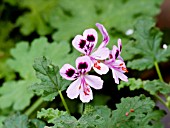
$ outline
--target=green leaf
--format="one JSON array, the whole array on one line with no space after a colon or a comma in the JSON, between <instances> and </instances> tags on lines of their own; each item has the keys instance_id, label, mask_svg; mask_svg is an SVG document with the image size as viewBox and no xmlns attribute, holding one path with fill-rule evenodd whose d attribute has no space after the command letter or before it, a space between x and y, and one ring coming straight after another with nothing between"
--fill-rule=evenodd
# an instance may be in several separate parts
<instances>
[{"instance_id":1,"label":"green leaf","mask_svg":"<svg viewBox=\"0 0 170 128\"><path fill-rule=\"evenodd\" d=\"M27 106L30 104L30 100L33 96L33 93L28 90L29 85L33 82L29 81L19 80L21 81L15 82L17 81L13 81L5 82L1 88L0 89L0 104L1 102L0 107L2 109L7 108L13 106L13 109L16 110L22 110Z\"/></svg>"},{"instance_id":2,"label":"green leaf","mask_svg":"<svg viewBox=\"0 0 170 128\"><path fill-rule=\"evenodd\" d=\"M85 29L92 27L94 27L96 22L98 22L103 23L106 28L110 31L112 28L112 30L116 29L116 31L124 35L125 37L125 32L129 29L133 29L133 26L136 20L141 17L145 16L146 17L152 17L159 13L159 10L158 5L160 5L162 1L160 0L149 1L145 0L141 1L131 0L124 1L122 0L116 1L118 0L104 0L106 1L101 0L95 1L97 0L81 0L83 1L75 0L70 1L68 0L64 0L58 4L60 5L51 16L50 24L58 30L52 37L56 40L69 40L71 36L72 37L73 37L77 34L81 34ZM109 2L109 7L108 5ZM113 36L115 35L114 33Z\"/></svg>"},{"instance_id":3,"label":"green leaf","mask_svg":"<svg viewBox=\"0 0 170 128\"><path fill-rule=\"evenodd\" d=\"M41 80L41 83L36 83L32 85L31 89L37 94L42 95L43 99L47 101L52 101L58 94L59 89L61 91L65 90L68 85L70 82L67 81L63 79L62 78L59 73L59 68L56 66L55 66L48 60L44 57L43 57L35 60L35 62L33 66L36 72L36 76Z\"/></svg>"},{"instance_id":4,"label":"green leaf","mask_svg":"<svg viewBox=\"0 0 170 128\"><path fill-rule=\"evenodd\" d=\"M55 124L54 127L55 128L62 128L60 127L68 128L75 128L76 122L77 121L76 118L75 119L72 115L71 117L67 112L61 111L60 111L57 109L54 110L53 108L50 108L46 110L43 107L40 112L37 113L37 117L40 118L45 118L49 124L50 123Z\"/></svg>"},{"instance_id":5,"label":"green leaf","mask_svg":"<svg viewBox=\"0 0 170 128\"><path fill-rule=\"evenodd\" d=\"M152 81L148 81L144 84L143 88L149 92L151 93L149 94L153 94L152 95L160 93L166 95L170 93L170 85L166 83L159 80L154 80Z\"/></svg>"},{"instance_id":6,"label":"green leaf","mask_svg":"<svg viewBox=\"0 0 170 128\"><path fill-rule=\"evenodd\" d=\"M142 128L146 128L154 125L155 123L160 122L160 117L164 116L162 111L156 111L158 112L153 111L153 109L155 105L153 101L149 98L147 98L143 95L140 96L138 96L131 98L123 98L121 99L121 103L116 105L117 109L116 110L112 112L113 116L112 118L113 120L114 128L120 127L121 128L130 128L135 127ZM159 114L156 116L154 115Z\"/></svg>"},{"instance_id":7,"label":"green leaf","mask_svg":"<svg viewBox=\"0 0 170 128\"><path fill-rule=\"evenodd\" d=\"M3 128L3 123L7 117L5 116L0 116L0 128Z\"/></svg>"},{"instance_id":8,"label":"green leaf","mask_svg":"<svg viewBox=\"0 0 170 128\"><path fill-rule=\"evenodd\" d=\"M7 118L4 122L4 124L3 128L44 128L45 124L45 123L37 119L30 119L29 121L28 116L24 115L19 114L21 113L17 113L13 115L12 116Z\"/></svg>"},{"instance_id":9,"label":"green leaf","mask_svg":"<svg viewBox=\"0 0 170 128\"><path fill-rule=\"evenodd\" d=\"M58 2L57 0L44 1L46 0L35 0L37 1L32 0L26 1L28 0L22 0L22 2L19 2L18 0L18 6L22 8L26 8L30 10L27 12L26 12L17 19L16 25L21 27L20 30L24 35L28 35L35 31L40 35L46 35L51 33L53 29L49 26L48 19L49 21L48 14L49 16L56 6L57 8Z\"/></svg>"},{"instance_id":10,"label":"green leaf","mask_svg":"<svg viewBox=\"0 0 170 128\"><path fill-rule=\"evenodd\" d=\"M149 69L153 67L155 62L163 62L167 61L169 56L170 56L170 47L169 45L167 49L164 49L160 48L161 43L162 39L162 32L160 32L156 27L155 29L155 24L153 20L149 19L141 19L136 23L135 27L136 29L134 37L137 41L138 42L134 43L134 48L141 52L133 53L133 54L139 57L134 58L133 60L128 62L127 67L129 67L133 69L142 70Z\"/></svg>"},{"instance_id":11,"label":"green leaf","mask_svg":"<svg viewBox=\"0 0 170 128\"><path fill-rule=\"evenodd\" d=\"M124 82L122 81L118 87L118 89L120 89L126 86L128 86L132 91L138 89L142 88L147 91L152 95L154 95L160 93L166 95L168 95L170 92L170 85L166 83L159 80L148 81L150 80L142 81L141 79L129 78L129 81L128 82Z\"/></svg>"},{"instance_id":12,"label":"green leaf","mask_svg":"<svg viewBox=\"0 0 170 128\"><path fill-rule=\"evenodd\" d=\"M38 81L36 77L35 72L32 66L35 58L45 56L53 60L57 65L61 67L64 63L68 62L75 63L75 61L74 61L77 56L78 55L74 53L70 54L67 53L70 51L69 46L70 45L65 42L57 43L48 43L47 39L43 37L36 39L32 42L30 46L29 46L28 42L21 42L16 45L16 48L12 49L11 52L12 58L7 61L8 65L16 72L18 73L22 80L20 80L16 82L11 82L6 84L2 87L0 89L4 90L3 88L8 91L1 92L0 97L1 100L2 98L4 104L0 105L0 106L7 107L12 105L15 110L19 110L23 109L27 106L28 106L33 95L33 92L28 92L28 86ZM22 100L18 100L18 97L14 97L19 95ZM5 97L8 97L9 101L6 100ZM16 91L18 95L14 94ZM8 88L10 87L14 88L12 89ZM12 93L15 96L11 96ZM14 108L13 104L14 105L16 106ZM20 104L17 103L20 102ZM65 83L60 83L63 84ZM23 99L23 104L22 102Z\"/></svg>"},{"instance_id":13,"label":"green leaf","mask_svg":"<svg viewBox=\"0 0 170 128\"><path fill-rule=\"evenodd\" d=\"M12 22L6 21L0 21L0 26L5 26L5 30L4 27L0 27L0 36L1 34L0 39L0 79L5 78L5 80L10 80L14 78L15 76L11 69L6 63L6 61L10 55L9 54L10 48L14 47L14 40L13 40L10 38L9 37L10 33L14 27L14 24L10 23Z\"/></svg>"},{"instance_id":14,"label":"green leaf","mask_svg":"<svg viewBox=\"0 0 170 128\"><path fill-rule=\"evenodd\" d=\"M28 117L25 115L21 115L18 113L6 119L4 123L4 128L28 128Z\"/></svg>"},{"instance_id":15,"label":"green leaf","mask_svg":"<svg viewBox=\"0 0 170 128\"><path fill-rule=\"evenodd\" d=\"M105 127L107 128L111 127L110 122L111 124L111 110L106 106L98 106L92 107L87 105L85 109L84 113L80 119L78 120L79 122L80 127L94 127L101 128Z\"/></svg>"},{"instance_id":16,"label":"green leaf","mask_svg":"<svg viewBox=\"0 0 170 128\"><path fill-rule=\"evenodd\" d=\"M134 78L130 78L129 77L128 82L123 82L122 80L118 86L119 91L120 89L126 86L127 86L131 89L130 90L134 91L133 90L139 89L143 87L143 81L141 79L137 79L137 80Z\"/></svg>"}]
</instances>

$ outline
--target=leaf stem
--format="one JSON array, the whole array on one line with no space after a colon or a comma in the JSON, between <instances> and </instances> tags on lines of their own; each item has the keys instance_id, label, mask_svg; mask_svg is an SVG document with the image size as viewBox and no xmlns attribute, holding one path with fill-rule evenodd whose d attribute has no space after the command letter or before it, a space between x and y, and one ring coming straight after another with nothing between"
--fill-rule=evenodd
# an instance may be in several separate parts
<instances>
[{"instance_id":1,"label":"leaf stem","mask_svg":"<svg viewBox=\"0 0 170 128\"><path fill-rule=\"evenodd\" d=\"M29 116L34 112L32 111L36 111L34 110L43 103L43 99L40 97L37 101L36 99L36 103L35 101L34 104L28 109L23 113L26 114L28 116Z\"/></svg>"},{"instance_id":2,"label":"leaf stem","mask_svg":"<svg viewBox=\"0 0 170 128\"><path fill-rule=\"evenodd\" d=\"M166 103L159 95L155 94L154 96L164 105L170 112L170 109Z\"/></svg>"},{"instance_id":3,"label":"leaf stem","mask_svg":"<svg viewBox=\"0 0 170 128\"><path fill-rule=\"evenodd\" d=\"M154 63L158 76L160 80L160 81L164 82L164 81L161 74L157 61L154 62Z\"/></svg>"},{"instance_id":4,"label":"leaf stem","mask_svg":"<svg viewBox=\"0 0 170 128\"><path fill-rule=\"evenodd\" d=\"M65 108L68 113L69 115L70 113L70 112L64 98L61 92L61 90L58 91L63 104Z\"/></svg>"}]
</instances>

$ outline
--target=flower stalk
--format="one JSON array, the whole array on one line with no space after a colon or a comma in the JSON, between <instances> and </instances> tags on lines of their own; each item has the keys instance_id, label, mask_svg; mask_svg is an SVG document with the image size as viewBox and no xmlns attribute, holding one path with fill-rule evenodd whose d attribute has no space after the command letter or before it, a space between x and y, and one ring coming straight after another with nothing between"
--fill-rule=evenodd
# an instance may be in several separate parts
<instances>
[{"instance_id":1,"label":"flower stalk","mask_svg":"<svg viewBox=\"0 0 170 128\"><path fill-rule=\"evenodd\" d=\"M60 96L62 102L64 106L64 107L68 113L69 115L70 113L70 112L64 98L60 89L58 92Z\"/></svg>"}]
</instances>

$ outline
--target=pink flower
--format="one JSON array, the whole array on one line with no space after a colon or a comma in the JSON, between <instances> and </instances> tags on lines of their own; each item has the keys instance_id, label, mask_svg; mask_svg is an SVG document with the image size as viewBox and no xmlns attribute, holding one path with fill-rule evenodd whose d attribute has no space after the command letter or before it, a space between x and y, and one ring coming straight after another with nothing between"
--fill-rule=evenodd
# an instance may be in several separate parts
<instances>
[{"instance_id":1,"label":"pink flower","mask_svg":"<svg viewBox=\"0 0 170 128\"><path fill-rule=\"evenodd\" d=\"M68 97L71 99L77 98L80 94L80 100L83 102L88 102L93 99L93 96L92 91L90 87L93 87L95 89L101 89L103 85L103 81L100 77L92 75L88 75L87 72L89 72L91 70L91 66L92 67L90 58L88 56L84 56L76 59L76 69L72 66L69 64L65 64L60 70L60 75L64 78L68 80L74 80L70 85L67 90L66 92Z\"/></svg>"},{"instance_id":2,"label":"pink flower","mask_svg":"<svg viewBox=\"0 0 170 128\"><path fill-rule=\"evenodd\" d=\"M95 71L99 74L102 75L102 74L106 74L109 70L108 66L106 66L103 62L102 64L102 60L104 60L109 57L109 50L110 49L106 48L106 44L107 45L109 41L109 37L107 32L103 25L102 25L98 23L96 25L102 34L103 36L103 40L99 47L96 50L95 47L96 45L98 40L98 36L96 30L94 29L86 29L83 33L83 35L78 35L73 39L72 44L77 50L87 56L89 56L92 63L92 66Z\"/></svg>"},{"instance_id":3,"label":"pink flower","mask_svg":"<svg viewBox=\"0 0 170 128\"><path fill-rule=\"evenodd\" d=\"M112 71L112 74L115 81L115 83L119 84L119 79L120 79L126 82L128 81L128 77L123 73L128 72L124 62L121 56L120 57L122 46L121 41L122 40L118 39L118 47L117 47L114 45L112 50L111 51L109 55L109 59L104 61L104 64L108 66Z\"/></svg>"}]
</instances>

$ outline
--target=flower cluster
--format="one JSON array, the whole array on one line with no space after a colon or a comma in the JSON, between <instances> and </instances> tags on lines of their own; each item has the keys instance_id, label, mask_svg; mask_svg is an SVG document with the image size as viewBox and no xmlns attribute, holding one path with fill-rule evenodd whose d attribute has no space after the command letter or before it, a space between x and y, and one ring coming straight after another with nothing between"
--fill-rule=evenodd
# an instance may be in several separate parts
<instances>
[{"instance_id":1,"label":"flower cluster","mask_svg":"<svg viewBox=\"0 0 170 128\"><path fill-rule=\"evenodd\" d=\"M127 70L124 62L121 56L120 56L122 48L122 46L121 39L118 39L118 47L114 45L112 49L113 50L110 50L106 47L109 42L109 37L107 32L105 28L102 24L96 23L96 25L101 33L103 37L102 43L100 44L98 48L95 48L96 45L98 40L98 36L96 30L91 28L90 29L86 29L83 33L83 35L78 35L73 39L72 44L79 52L83 53L84 56L78 57L76 60L76 68L75 68L69 64L65 64L60 70L60 75L64 78L68 80L73 80L75 81L71 83L66 92L68 97L71 99L77 98L80 94L80 100L83 102L88 102L93 99L93 96L92 91L90 87L94 88L95 89L101 89L103 86L103 81L100 77L93 75L88 75L88 72L93 68L95 72L101 75L106 74L111 68L115 83L119 84L119 79L123 80L124 81L128 81L128 79L126 75L123 74L128 71Z\"/></svg>"}]
</instances>

